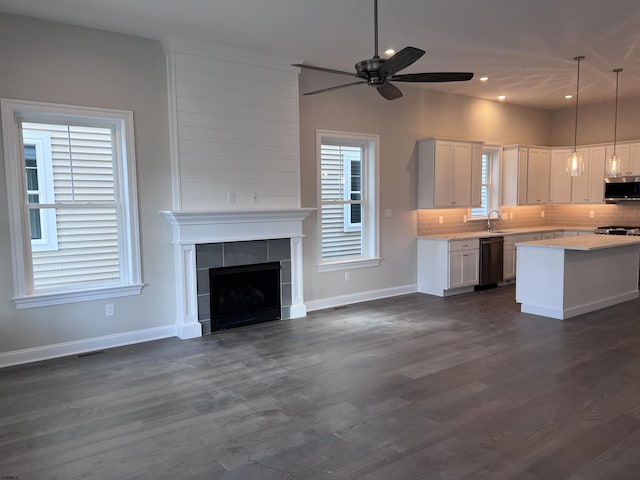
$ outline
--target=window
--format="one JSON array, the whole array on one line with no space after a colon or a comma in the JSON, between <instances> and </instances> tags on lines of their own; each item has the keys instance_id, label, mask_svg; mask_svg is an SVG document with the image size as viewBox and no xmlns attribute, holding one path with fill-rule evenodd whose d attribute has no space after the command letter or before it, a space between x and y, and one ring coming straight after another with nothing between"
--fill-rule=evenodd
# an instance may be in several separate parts
<instances>
[{"instance_id":1,"label":"window","mask_svg":"<svg viewBox=\"0 0 640 480\"><path fill-rule=\"evenodd\" d=\"M481 182L481 207L470 208L470 219L486 219L490 210L498 208L499 200L499 194L497 186L499 183L498 177L499 169L498 165L499 161L499 147L484 147L482 155Z\"/></svg>"},{"instance_id":2,"label":"window","mask_svg":"<svg viewBox=\"0 0 640 480\"><path fill-rule=\"evenodd\" d=\"M378 211L376 199L377 191L377 166L378 136L322 131L317 131L319 176L319 203L320 207L319 224L320 237L319 271L327 271L344 268L378 265L378 232L377 223Z\"/></svg>"},{"instance_id":3,"label":"window","mask_svg":"<svg viewBox=\"0 0 640 480\"><path fill-rule=\"evenodd\" d=\"M141 289L132 112L59 105L3 99L1 104L5 162L9 200L14 285L16 306L22 308L141 293Z\"/></svg>"},{"instance_id":4,"label":"window","mask_svg":"<svg viewBox=\"0 0 640 480\"><path fill-rule=\"evenodd\" d=\"M34 206L41 204L50 204L54 202L53 189L53 179L51 155L51 143L49 134L45 132L28 130L23 130L23 142L27 196L27 203ZM32 251L51 251L58 249L55 211L51 209L30 208L29 213L30 236Z\"/></svg>"}]
</instances>

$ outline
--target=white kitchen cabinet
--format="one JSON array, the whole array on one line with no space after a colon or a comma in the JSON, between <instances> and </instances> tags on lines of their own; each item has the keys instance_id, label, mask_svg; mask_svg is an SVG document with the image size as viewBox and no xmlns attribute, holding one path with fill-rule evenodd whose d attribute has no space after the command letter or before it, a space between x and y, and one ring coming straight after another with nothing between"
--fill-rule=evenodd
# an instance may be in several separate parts
<instances>
[{"instance_id":1,"label":"white kitchen cabinet","mask_svg":"<svg viewBox=\"0 0 640 480\"><path fill-rule=\"evenodd\" d=\"M518 234L516 235L505 235L504 239L503 262L503 280L509 280L516 277L517 251L515 244L520 242L529 241L530 234Z\"/></svg>"},{"instance_id":2,"label":"white kitchen cabinet","mask_svg":"<svg viewBox=\"0 0 640 480\"><path fill-rule=\"evenodd\" d=\"M594 146L596 147L580 148L577 150L583 153L584 165L584 175L573 177L572 182L572 203L604 203L604 181L605 171L606 149L604 146Z\"/></svg>"},{"instance_id":3,"label":"white kitchen cabinet","mask_svg":"<svg viewBox=\"0 0 640 480\"><path fill-rule=\"evenodd\" d=\"M549 200L549 204L567 204L571 203L572 182L572 177L567 174L566 169L567 156L571 153L572 149L558 148L560 149L553 149L551 153L550 170L550 178L549 187L550 185Z\"/></svg>"},{"instance_id":4,"label":"white kitchen cabinet","mask_svg":"<svg viewBox=\"0 0 640 480\"><path fill-rule=\"evenodd\" d=\"M631 144L616 144L616 153L620 159L620 169L621 175L633 175L634 169L633 160L631 156ZM613 154L613 144L606 145L606 160ZM636 168L640 169L640 165ZM640 158L637 160L640 161Z\"/></svg>"},{"instance_id":5,"label":"white kitchen cabinet","mask_svg":"<svg viewBox=\"0 0 640 480\"><path fill-rule=\"evenodd\" d=\"M516 145L504 147L502 162L502 204L507 206L548 204L549 199L549 176L551 152L548 148L534 147Z\"/></svg>"},{"instance_id":6,"label":"white kitchen cabinet","mask_svg":"<svg viewBox=\"0 0 640 480\"><path fill-rule=\"evenodd\" d=\"M527 205L537 205L549 203L550 184L549 184L551 151L547 149L533 148L528 148L527 173Z\"/></svg>"},{"instance_id":7,"label":"white kitchen cabinet","mask_svg":"<svg viewBox=\"0 0 640 480\"><path fill-rule=\"evenodd\" d=\"M472 178L476 181L480 181L479 168L481 168L481 150L478 158L478 149L473 147L482 143L432 138L418 141L419 177L418 208L463 208L472 206ZM473 202L477 205L477 200L474 198ZM475 163L480 162L480 167Z\"/></svg>"},{"instance_id":8,"label":"white kitchen cabinet","mask_svg":"<svg viewBox=\"0 0 640 480\"><path fill-rule=\"evenodd\" d=\"M448 288L451 289L477 285L479 281L479 240L469 240L467 241L453 241L449 242L449 265Z\"/></svg>"},{"instance_id":9,"label":"white kitchen cabinet","mask_svg":"<svg viewBox=\"0 0 640 480\"><path fill-rule=\"evenodd\" d=\"M633 142L631 143L620 143L616 144L616 154L620 157L621 165L621 175L626 176L634 175L635 176L640 175L640 142ZM613 152L613 144L608 144L606 147L606 160Z\"/></svg>"},{"instance_id":10,"label":"white kitchen cabinet","mask_svg":"<svg viewBox=\"0 0 640 480\"><path fill-rule=\"evenodd\" d=\"M502 158L502 205L509 206L526 205L527 175L527 151L517 146L512 146L504 147Z\"/></svg>"},{"instance_id":11,"label":"white kitchen cabinet","mask_svg":"<svg viewBox=\"0 0 640 480\"><path fill-rule=\"evenodd\" d=\"M439 239L419 238L418 243L418 291L443 297L459 293L465 293L473 290L473 286L478 284L479 276L479 239L453 240L448 241Z\"/></svg>"},{"instance_id":12,"label":"white kitchen cabinet","mask_svg":"<svg viewBox=\"0 0 640 480\"><path fill-rule=\"evenodd\" d=\"M542 232L542 239L546 239L544 240L556 238L555 233L557 232L552 231Z\"/></svg>"}]
</instances>

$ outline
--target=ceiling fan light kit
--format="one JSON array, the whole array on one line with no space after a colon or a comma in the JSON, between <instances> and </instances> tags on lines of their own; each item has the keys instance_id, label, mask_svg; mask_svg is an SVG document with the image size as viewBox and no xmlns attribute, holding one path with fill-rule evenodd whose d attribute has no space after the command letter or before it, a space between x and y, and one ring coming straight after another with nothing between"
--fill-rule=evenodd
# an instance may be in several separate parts
<instances>
[{"instance_id":1,"label":"ceiling fan light kit","mask_svg":"<svg viewBox=\"0 0 640 480\"><path fill-rule=\"evenodd\" d=\"M569 176L581 176L584 172L584 167L583 154L577 151L577 138L578 116L578 110L580 70L580 62L586 57L582 56L573 57L577 64L577 68L576 97L575 117L574 140L574 149L569 155L566 162L566 171Z\"/></svg>"},{"instance_id":2,"label":"ceiling fan light kit","mask_svg":"<svg viewBox=\"0 0 640 480\"><path fill-rule=\"evenodd\" d=\"M388 59L381 58L378 54L378 7L377 0L374 0L374 54L372 58L360 61L355 64L355 73L302 64L293 64L293 66L308 69L358 78L359 80L348 83L304 93L304 95L314 95L360 84L365 84L375 87L380 95L390 101L404 96L399 88L389 82L443 82L466 81L473 79L473 72L441 72L402 74L396 74L411 65L424 55L425 51L415 47L405 47Z\"/></svg>"}]
</instances>

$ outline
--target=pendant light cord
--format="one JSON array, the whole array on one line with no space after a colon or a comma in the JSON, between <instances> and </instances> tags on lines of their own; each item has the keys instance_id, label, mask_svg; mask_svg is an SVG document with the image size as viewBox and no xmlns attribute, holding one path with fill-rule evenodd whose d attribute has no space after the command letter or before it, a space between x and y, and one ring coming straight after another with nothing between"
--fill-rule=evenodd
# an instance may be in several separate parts
<instances>
[{"instance_id":1,"label":"pendant light cord","mask_svg":"<svg viewBox=\"0 0 640 480\"><path fill-rule=\"evenodd\" d=\"M577 71L576 94L576 102L575 117L574 140L574 151L577 151L577 140L578 118L579 91L580 73L580 62L586 57L582 56L578 56L573 59L577 61Z\"/></svg>"},{"instance_id":2,"label":"pendant light cord","mask_svg":"<svg viewBox=\"0 0 640 480\"><path fill-rule=\"evenodd\" d=\"M614 129L613 155L617 154L616 153L617 131L618 109L618 101L619 79L619 73L624 69L618 68L613 70L616 74L616 83L615 106Z\"/></svg>"}]
</instances>

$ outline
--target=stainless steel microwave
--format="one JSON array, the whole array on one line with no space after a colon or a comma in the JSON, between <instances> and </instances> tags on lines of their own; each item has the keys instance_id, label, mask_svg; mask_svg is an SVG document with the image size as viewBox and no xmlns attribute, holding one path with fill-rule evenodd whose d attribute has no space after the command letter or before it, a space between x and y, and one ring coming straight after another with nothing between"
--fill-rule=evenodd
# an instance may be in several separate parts
<instances>
[{"instance_id":1,"label":"stainless steel microwave","mask_svg":"<svg viewBox=\"0 0 640 480\"><path fill-rule=\"evenodd\" d=\"M604 196L605 203L621 203L631 201L640 201L640 176L625 176L621 177L615 177L605 178L605 189Z\"/></svg>"}]
</instances>

